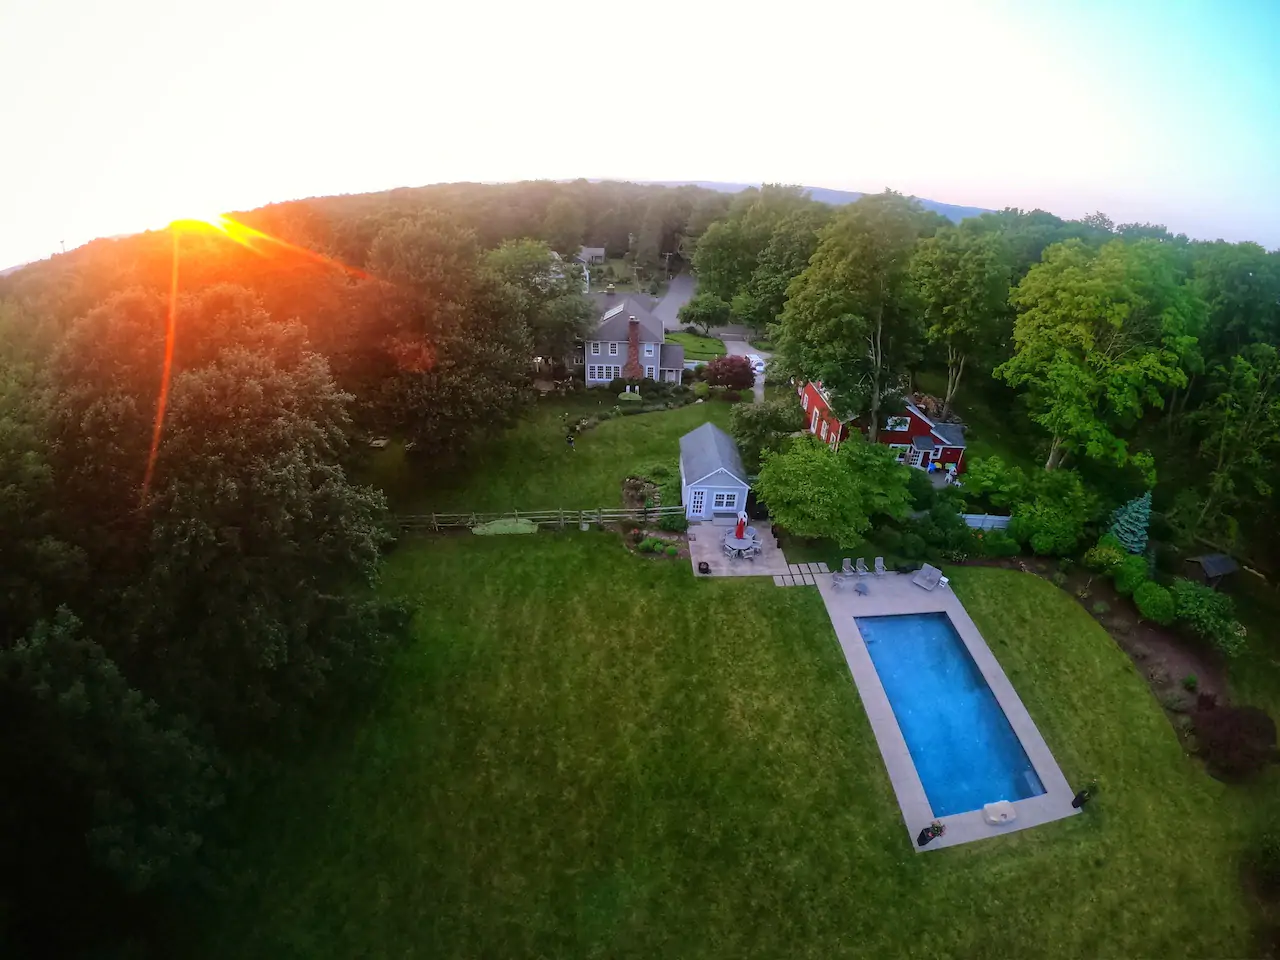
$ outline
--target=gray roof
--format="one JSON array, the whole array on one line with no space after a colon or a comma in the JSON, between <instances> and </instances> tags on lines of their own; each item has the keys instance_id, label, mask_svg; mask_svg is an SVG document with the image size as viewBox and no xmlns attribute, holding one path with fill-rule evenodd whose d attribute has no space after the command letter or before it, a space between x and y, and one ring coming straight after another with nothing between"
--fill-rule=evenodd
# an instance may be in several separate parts
<instances>
[{"instance_id":1,"label":"gray roof","mask_svg":"<svg viewBox=\"0 0 1280 960\"><path fill-rule=\"evenodd\" d=\"M914 449L924 451L931 451L935 446L935 440L930 436L918 435L912 438L912 445Z\"/></svg>"},{"instance_id":2,"label":"gray roof","mask_svg":"<svg viewBox=\"0 0 1280 960\"><path fill-rule=\"evenodd\" d=\"M605 341L626 341L629 336L629 320L633 316L640 322L641 340L660 343L664 340L663 325L652 314L646 305L633 295L609 294L594 296L601 309L601 317L597 330L592 335L593 339Z\"/></svg>"},{"instance_id":3,"label":"gray roof","mask_svg":"<svg viewBox=\"0 0 1280 960\"><path fill-rule=\"evenodd\" d=\"M1238 571L1238 565L1236 561L1227 555L1218 553L1189 558L1191 562L1198 563L1207 577L1218 577Z\"/></svg>"},{"instance_id":4,"label":"gray roof","mask_svg":"<svg viewBox=\"0 0 1280 960\"><path fill-rule=\"evenodd\" d=\"M730 436L714 424L706 423L681 437L680 442L681 464L685 482L694 483L722 468L745 484L746 473L736 445Z\"/></svg>"},{"instance_id":5,"label":"gray roof","mask_svg":"<svg viewBox=\"0 0 1280 960\"><path fill-rule=\"evenodd\" d=\"M957 423L936 423L933 429L936 434L944 440L946 446L963 448L966 446L965 439L965 428L963 424Z\"/></svg>"},{"instance_id":6,"label":"gray roof","mask_svg":"<svg viewBox=\"0 0 1280 960\"><path fill-rule=\"evenodd\" d=\"M682 344L663 343L660 349L660 369L683 369L684 363L684 348Z\"/></svg>"}]
</instances>

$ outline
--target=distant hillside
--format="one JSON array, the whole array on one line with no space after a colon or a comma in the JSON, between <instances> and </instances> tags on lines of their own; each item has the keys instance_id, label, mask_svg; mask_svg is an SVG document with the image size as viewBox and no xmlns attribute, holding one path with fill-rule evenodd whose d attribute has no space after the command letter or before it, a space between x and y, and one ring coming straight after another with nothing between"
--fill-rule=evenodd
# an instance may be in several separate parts
<instances>
[{"instance_id":1,"label":"distant hillside","mask_svg":"<svg viewBox=\"0 0 1280 960\"><path fill-rule=\"evenodd\" d=\"M927 209L938 213L955 222L987 212L992 212L984 208L950 204L917 197L916 199ZM761 184L744 184L707 181L641 181L648 184L674 187L681 186L695 186L725 193L736 193ZM854 202L865 194L859 192L838 190L819 187L804 187L814 200L833 205L842 205Z\"/></svg>"}]
</instances>

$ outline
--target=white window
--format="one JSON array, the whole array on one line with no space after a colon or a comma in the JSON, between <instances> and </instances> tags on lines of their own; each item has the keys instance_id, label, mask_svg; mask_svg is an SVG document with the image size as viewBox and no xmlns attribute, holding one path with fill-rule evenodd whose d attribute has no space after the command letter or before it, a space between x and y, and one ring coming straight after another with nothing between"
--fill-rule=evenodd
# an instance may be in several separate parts
<instances>
[{"instance_id":1,"label":"white window","mask_svg":"<svg viewBox=\"0 0 1280 960\"><path fill-rule=\"evenodd\" d=\"M705 490L701 489L695 489L691 494L690 515L701 517L704 510L705 494Z\"/></svg>"},{"instance_id":2,"label":"white window","mask_svg":"<svg viewBox=\"0 0 1280 960\"><path fill-rule=\"evenodd\" d=\"M721 509L727 510L736 508L737 502L737 493L716 493L714 496L714 509L720 510Z\"/></svg>"},{"instance_id":3,"label":"white window","mask_svg":"<svg viewBox=\"0 0 1280 960\"><path fill-rule=\"evenodd\" d=\"M898 416L896 417L888 417L885 430L897 432L910 430L910 418L905 416Z\"/></svg>"},{"instance_id":4,"label":"white window","mask_svg":"<svg viewBox=\"0 0 1280 960\"><path fill-rule=\"evenodd\" d=\"M587 370L587 379L592 380L599 379L598 374L598 367L595 365L588 365Z\"/></svg>"},{"instance_id":5,"label":"white window","mask_svg":"<svg viewBox=\"0 0 1280 960\"><path fill-rule=\"evenodd\" d=\"M890 444L889 447L894 453L897 461L901 463L905 461L909 450L910 449L908 445L898 444Z\"/></svg>"},{"instance_id":6,"label":"white window","mask_svg":"<svg viewBox=\"0 0 1280 960\"><path fill-rule=\"evenodd\" d=\"M619 346L617 342L609 342L609 356L618 356L618 346Z\"/></svg>"},{"instance_id":7,"label":"white window","mask_svg":"<svg viewBox=\"0 0 1280 960\"><path fill-rule=\"evenodd\" d=\"M655 357L655 344L651 343L646 343L644 346L644 357Z\"/></svg>"},{"instance_id":8,"label":"white window","mask_svg":"<svg viewBox=\"0 0 1280 960\"><path fill-rule=\"evenodd\" d=\"M601 351L600 350L600 342L594 340L591 344L591 354L594 356L599 356Z\"/></svg>"},{"instance_id":9,"label":"white window","mask_svg":"<svg viewBox=\"0 0 1280 960\"><path fill-rule=\"evenodd\" d=\"M808 395L807 391L803 391L801 397L802 395L802 408L807 411L809 402L808 399Z\"/></svg>"},{"instance_id":10,"label":"white window","mask_svg":"<svg viewBox=\"0 0 1280 960\"><path fill-rule=\"evenodd\" d=\"M817 426L819 417L819 411L815 408L812 412L810 428L810 432L816 433L818 428Z\"/></svg>"},{"instance_id":11,"label":"white window","mask_svg":"<svg viewBox=\"0 0 1280 960\"><path fill-rule=\"evenodd\" d=\"M655 379L655 367L651 366L645 366L645 377L649 379Z\"/></svg>"},{"instance_id":12,"label":"white window","mask_svg":"<svg viewBox=\"0 0 1280 960\"><path fill-rule=\"evenodd\" d=\"M827 421L823 420L821 427L821 436L824 441L828 438L828 425Z\"/></svg>"}]
</instances>

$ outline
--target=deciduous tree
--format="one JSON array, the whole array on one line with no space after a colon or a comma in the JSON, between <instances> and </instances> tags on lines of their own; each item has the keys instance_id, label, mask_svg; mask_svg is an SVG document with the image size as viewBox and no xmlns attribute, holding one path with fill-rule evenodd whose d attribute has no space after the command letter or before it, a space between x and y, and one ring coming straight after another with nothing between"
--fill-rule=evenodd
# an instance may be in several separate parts
<instances>
[{"instance_id":1,"label":"deciduous tree","mask_svg":"<svg viewBox=\"0 0 1280 960\"><path fill-rule=\"evenodd\" d=\"M722 326L730 322L730 305L711 292L699 291L678 310L678 317L681 323L694 326L702 330L708 336L712 328Z\"/></svg>"}]
</instances>

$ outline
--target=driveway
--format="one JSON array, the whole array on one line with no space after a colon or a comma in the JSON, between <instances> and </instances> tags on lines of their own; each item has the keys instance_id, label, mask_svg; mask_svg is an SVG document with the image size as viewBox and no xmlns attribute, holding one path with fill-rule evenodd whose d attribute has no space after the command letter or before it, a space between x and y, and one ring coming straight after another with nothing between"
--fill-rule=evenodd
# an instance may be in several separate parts
<instances>
[{"instance_id":1,"label":"driveway","mask_svg":"<svg viewBox=\"0 0 1280 960\"><path fill-rule=\"evenodd\" d=\"M678 330L682 327L677 316L680 308L693 297L696 287L696 280L689 274L682 272L673 277L670 282L666 293L653 309L653 315L660 320L667 331Z\"/></svg>"},{"instance_id":2,"label":"driveway","mask_svg":"<svg viewBox=\"0 0 1280 960\"><path fill-rule=\"evenodd\" d=\"M771 355L767 352L756 350L746 340L727 338L721 339L725 346L727 355L733 355L746 356L752 354L757 355L766 360L766 364ZM761 374L756 374L753 390L755 403L764 403L765 376Z\"/></svg>"}]
</instances>

